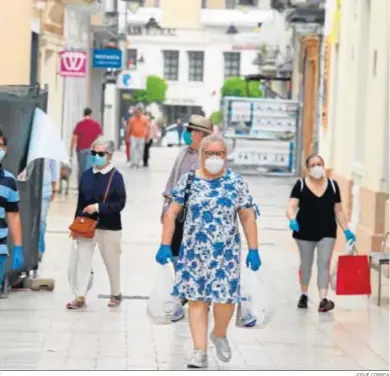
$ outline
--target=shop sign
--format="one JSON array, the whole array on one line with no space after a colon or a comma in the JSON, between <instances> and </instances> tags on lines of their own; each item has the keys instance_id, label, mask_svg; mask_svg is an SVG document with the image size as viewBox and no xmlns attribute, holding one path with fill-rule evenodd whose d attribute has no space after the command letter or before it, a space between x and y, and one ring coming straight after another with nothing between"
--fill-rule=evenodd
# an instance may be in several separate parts
<instances>
[{"instance_id":1,"label":"shop sign","mask_svg":"<svg viewBox=\"0 0 390 376\"><path fill-rule=\"evenodd\" d=\"M60 52L60 69L59 74L64 77L85 77L87 70L87 53L83 51L65 51Z\"/></svg>"},{"instance_id":2,"label":"shop sign","mask_svg":"<svg viewBox=\"0 0 390 376\"><path fill-rule=\"evenodd\" d=\"M93 68L98 68L109 69L107 68L120 69L122 66L122 51L118 49L114 48L108 48L104 49L93 49Z\"/></svg>"},{"instance_id":3,"label":"shop sign","mask_svg":"<svg viewBox=\"0 0 390 376\"><path fill-rule=\"evenodd\" d=\"M198 105L197 100L194 98L167 98L164 103L166 105L188 106L194 105Z\"/></svg>"},{"instance_id":4,"label":"shop sign","mask_svg":"<svg viewBox=\"0 0 390 376\"><path fill-rule=\"evenodd\" d=\"M125 70L118 75L117 82L117 87L121 89L125 89L129 90L136 89L145 89L146 85L146 81L139 72L135 71Z\"/></svg>"}]
</instances>

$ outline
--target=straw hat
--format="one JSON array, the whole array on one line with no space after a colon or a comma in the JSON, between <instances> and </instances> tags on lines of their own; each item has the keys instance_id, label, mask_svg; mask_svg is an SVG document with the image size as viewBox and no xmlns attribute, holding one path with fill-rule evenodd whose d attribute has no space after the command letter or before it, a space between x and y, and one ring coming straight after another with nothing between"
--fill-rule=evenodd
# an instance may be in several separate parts
<instances>
[{"instance_id":1,"label":"straw hat","mask_svg":"<svg viewBox=\"0 0 390 376\"><path fill-rule=\"evenodd\" d=\"M211 122L206 118L200 115L192 115L189 121L187 128L195 130L204 132L210 135L213 131L213 127Z\"/></svg>"}]
</instances>

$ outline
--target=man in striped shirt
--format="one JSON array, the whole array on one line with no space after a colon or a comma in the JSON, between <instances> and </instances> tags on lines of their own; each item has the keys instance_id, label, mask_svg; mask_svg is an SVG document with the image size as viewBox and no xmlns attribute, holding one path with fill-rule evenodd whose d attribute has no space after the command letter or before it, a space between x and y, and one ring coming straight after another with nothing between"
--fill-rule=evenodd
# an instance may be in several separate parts
<instances>
[{"instance_id":1,"label":"man in striped shirt","mask_svg":"<svg viewBox=\"0 0 390 376\"><path fill-rule=\"evenodd\" d=\"M8 250L7 241L9 229L13 240L14 247L12 257L11 268L14 270L18 270L23 266L24 262L22 243L22 234L20 217L19 212L19 194L15 177L9 172L2 167L1 163L7 151L7 140L0 128L0 285L2 285L5 272L5 263L8 256Z\"/></svg>"}]
</instances>

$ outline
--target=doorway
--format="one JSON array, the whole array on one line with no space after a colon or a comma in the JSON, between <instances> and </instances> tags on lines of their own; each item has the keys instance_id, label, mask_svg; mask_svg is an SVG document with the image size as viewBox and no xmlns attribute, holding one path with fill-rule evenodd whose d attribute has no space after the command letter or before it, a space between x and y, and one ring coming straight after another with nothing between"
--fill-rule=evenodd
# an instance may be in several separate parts
<instances>
[{"instance_id":1,"label":"doorway","mask_svg":"<svg viewBox=\"0 0 390 376\"><path fill-rule=\"evenodd\" d=\"M204 117L204 112L200 106L184 106L168 105L164 105L163 107L164 117L165 117L167 121L167 125L170 125L176 122L176 121L179 117L183 122L183 123L187 123L189 120L190 116L194 114L199 115L203 115Z\"/></svg>"}]
</instances>

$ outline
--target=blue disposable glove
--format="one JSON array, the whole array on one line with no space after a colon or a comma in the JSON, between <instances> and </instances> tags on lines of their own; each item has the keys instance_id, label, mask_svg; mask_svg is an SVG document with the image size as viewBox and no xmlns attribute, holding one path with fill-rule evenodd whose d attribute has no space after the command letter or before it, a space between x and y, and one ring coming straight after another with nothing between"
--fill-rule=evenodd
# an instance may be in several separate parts
<instances>
[{"instance_id":1,"label":"blue disposable glove","mask_svg":"<svg viewBox=\"0 0 390 376\"><path fill-rule=\"evenodd\" d=\"M12 270L17 270L21 269L24 264L24 256L23 247L21 246L14 246L13 251L11 266Z\"/></svg>"},{"instance_id":2,"label":"blue disposable glove","mask_svg":"<svg viewBox=\"0 0 390 376\"><path fill-rule=\"evenodd\" d=\"M297 219L292 219L291 221L290 219L289 226L290 230L294 231L295 232L299 232L299 225L297 221L295 220Z\"/></svg>"},{"instance_id":3,"label":"blue disposable glove","mask_svg":"<svg viewBox=\"0 0 390 376\"><path fill-rule=\"evenodd\" d=\"M173 261L173 256L171 246L167 245L160 245L160 247L156 255L156 260L159 264L164 265L168 263L168 261L174 262Z\"/></svg>"},{"instance_id":4,"label":"blue disposable glove","mask_svg":"<svg viewBox=\"0 0 390 376\"><path fill-rule=\"evenodd\" d=\"M351 230L347 229L344 232L346 239L348 243L355 243L356 241L356 237L355 235Z\"/></svg>"},{"instance_id":5,"label":"blue disposable glove","mask_svg":"<svg viewBox=\"0 0 390 376\"><path fill-rule=\"evenodd\" d=\"M246 261L246 265L248 268L250 267L252 271L258 271L262 263L259 255L258 249L250 249L247 256Z\"/></svg>"}]
</instances>

